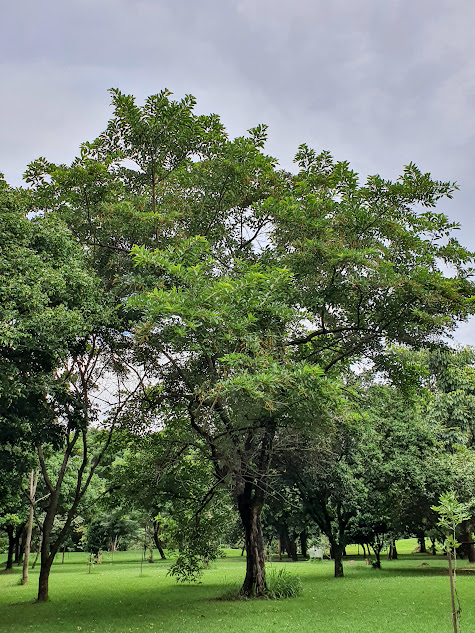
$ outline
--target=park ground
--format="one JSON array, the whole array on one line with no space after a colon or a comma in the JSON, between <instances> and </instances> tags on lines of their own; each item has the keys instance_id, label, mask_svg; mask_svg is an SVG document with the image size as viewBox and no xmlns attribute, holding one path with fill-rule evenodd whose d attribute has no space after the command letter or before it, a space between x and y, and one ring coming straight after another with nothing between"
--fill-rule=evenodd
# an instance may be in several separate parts
<instances>
[{"instance_id":1,"label":"park ground","mask_svg":"<svg viewBox=\"0 0 475 633\"><path fill-rule=\"evenodd\" d=\"M299 576L304 584L301 597L283 600L231 601L218 600L229 588L238 587L244 576L244 561L238 550L226 550L227 556L213 564L198 585L179 585L167 573L171 561L140 564L140 552L120 552L104 555L103 563L89 570L85 553L66 554L63 565L60 556L54 564L50 582L50 602L42 604L34 604L37 587L38 569L31 571L28 585L20 586L21 568L17 567L10 573L0 573L0 632L5 633L179 633L279 633L287 631L301 633L451 633L449 581L444 557L412 553L415 541L399 541L400 557L395 561L383 560L382 570L372 569L352 546L345 563L345 579L334 579L332 561L270 562L267 573L277 573L281 567ZM475 633L475 565L462 560L458 564L457 586L462 608L462 633Z\"/></svg>"}]
</instances>

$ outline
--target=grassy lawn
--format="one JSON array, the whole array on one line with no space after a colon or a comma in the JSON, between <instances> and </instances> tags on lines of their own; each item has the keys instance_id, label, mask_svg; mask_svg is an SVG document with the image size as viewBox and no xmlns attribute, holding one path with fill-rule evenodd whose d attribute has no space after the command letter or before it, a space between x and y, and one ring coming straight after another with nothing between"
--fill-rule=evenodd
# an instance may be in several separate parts
<instances>
[{"instance_id":1,"label":"grassy lawn","mask_svg":"<svg viewBox=\"0 0 475 633\"><path fill-rule=\"evenodd\" d=\"M446 573L446 561L442 558L410 553L416 542L400 543L399 550L408 552L395 561L383 561L383 570L377 570L366 566L363 559L350 550L345 567L345 579L332 579L333 567L331 562L270 563L269 570L284 567L301 577L304 587L303 595L296 599L277 601L225 602L216 600L227 588L240 585L244 572L244 561L235 550L206 572L201 585L179 585L166 574L170 562L144 563L142 576L137 552L117 552L112 563L110 554L104 555L104 562L89 574L84 553L67 554L63 565L60 558L54 565L50 582L50 603L33 604L37 588L38 569L31 572L28 586L20 586L21 568L15 568L14 573L0 573L0 632L5 633L78 633L178 632L209 633L274 633L285 631L321 633L439 633L451 631L449 583ZM458 590L462 607L462 631L475 631L475 566L459 561Z\"/></svg>"}]
</instances>

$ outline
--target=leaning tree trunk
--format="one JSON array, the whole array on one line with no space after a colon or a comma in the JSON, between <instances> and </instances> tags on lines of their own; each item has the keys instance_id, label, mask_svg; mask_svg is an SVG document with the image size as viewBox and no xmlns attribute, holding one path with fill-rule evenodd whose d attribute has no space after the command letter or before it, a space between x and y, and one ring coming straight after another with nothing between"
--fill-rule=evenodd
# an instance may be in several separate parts
<instances>
[{"instance_id":1,"label":"leaning tree trunk","mask_svg":"<svg viewBox=\"0 0 475 633\"><path fill-rule=\"evenodd\" d=\"M243 491L237 495L237 501L240 517L244 528L245 536L246 560L246 574L244 582L240 590L241 595L249 597L253 596L260 597L265 596L267 592L265 565L265 552L261 521L261 515L264 499L264 494L263 490L249 481L245 483Z\"/></svg>"},{"instance_id":2,"label":"leaning tree trunk","mask_svg":"<svg viewBox=\"0 0 475 633\"><path fill-rule=\"evenodd\" d=\"M161 540L158 535L160 527L160 523L159 523L155 521L154 523L153 530L153 537L155 544L156 547L159 552L160 556L162 560L165 560L166 558L163 548L163 544Z\"/></svg>"}]
</instances>

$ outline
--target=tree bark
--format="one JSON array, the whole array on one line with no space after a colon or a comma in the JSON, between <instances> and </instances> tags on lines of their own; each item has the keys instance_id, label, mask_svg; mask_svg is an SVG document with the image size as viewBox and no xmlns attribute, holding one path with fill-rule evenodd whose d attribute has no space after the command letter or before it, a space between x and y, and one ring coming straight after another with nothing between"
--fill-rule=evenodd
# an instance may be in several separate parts
<instances>
[{"instance_id":1,"label":"tree bark","mask_svg":"<svg viewBox=\"0 0 475 633\"><path fill-rule=\"evenodd\" d=\"M55 491L50 494L50 502L48 506L43 524L42 533L40 568L37 602L43 602L47 601L49 597L48 593L49 589L49 575L56 551L52 551L51 544L51 534L55 517L59 493ZM60 544L57 545L59 549Z\"/></svg>"},{"instance_id":2,"label":"tree bark","mask_svg":"<svg viewBox=\"0 0 475 633\"><path fill-rule=\"evenodd\" d=\"M306 558L307 556L308 545L307 538L307 532L308 531L304 530L299 534L300 542L301 555Z\"/></svg>"},{"instance_id":3,"label":"tree bark","mask_svg":"<svg viewBox=\"0 0 475 633\"><path fill-rule=\"evenodd\" d=\"M166 558L165 554L163 550L163 544L161 540L158 535L160 527L160 523L159 523L155 521L154 523L153 532L153 537L155 545L159 553L162 560L165 560Z\"/></svg>"},{"instance_id":4,"label":"tree bark","mask_svg":"<svg viewBox=\"0 0 475 633\"><path fill-rule=\"evenodd\" d=\"M37 602L44 602L48 600L49 595L49 577L53 560L49 557L45 563L42 562L40 569L39 582L38 591Z\"/></svg>"},{"instance_id":5,"label":"tree bark","mask_svg":"<svg viewBox=\"0 0 475 633\"><path fill-rule=\"evenodd\" d=\"M419 551L421 553L427 553L426 545L425 536L424 532L420 532L418 536L419 548L420 548Z\"/></svg>"},{"instance_id":6,"label":"tree bark","mask_svg":"<svg viewBox=\"0 0 475 633\"><path fill-rule=\"evenodd\" d=\"M398 555L396 547L396 543L394 539L390 542L388 554L388 560L396 560L398 557Z\"/></svg>"},{"instance_id":7,"label":"tree bark","mask_svg":"<svg viewBox=\"0 0 475 633\"><path fill-rule=\"evenodd\" d=\"M461 540L462 544L461 549L464 555L467 556L469 562L475 562L475 549L471 532L470 523L468 520L463 520L460 527L461 533Z\"/></svg>"},{"instance_id":8,"label":"tree bark","mask_svg":"<svg viewBox=\"0 0 475 633\"><path fill-rule=\"evenodd\" d=\"M14 527L9 525L6 529L8 540L8 549L6 566L6 570L13 569L13 560L15 543L14 534Z\"/></svg>"},{"instance_id":9,"label":"tree bark","mask_svg":"<svg viewBox=\"0 0 475 633\"><path fill-rule=\"evenodd\" d=\"M245 483L243 491L237 495L237 499L238 509L245 533L246 559L246 575L242 586L239 593L244 596L250 597L254 596L259 597L265 596L267 592L265 565L265 557L264 542L261 521L261 515L264 498L264 492L249 481Z\"/></svg>"},{"instance_id":10,"label":"tree bark","mask_svg":"<svg viewBox=\"0 0 475 633\"><path fill-rule=\"evenodd\" d=\"M334 558L334 577L337 578L344 577L343 563L342 558L344 549L345 548L338 543L334 542L331 545L333 560Z\"/></svg>"},{"instance_id":11,"label":"tree bark","mask_svg":"<svg viewBox=\"0 0 475 633\"><path fill-rule=\"evenodd\" d=\"M26 529L26 534L24 550L24 554L22 574L22 584L27 584L28 580L28 569L31 546L31 541L33 524L35 499L38 477L38 471L34 471L32 470L30 474L30 490L29 499L30 503L29 516Z\"/></svg>"}]
</instances>

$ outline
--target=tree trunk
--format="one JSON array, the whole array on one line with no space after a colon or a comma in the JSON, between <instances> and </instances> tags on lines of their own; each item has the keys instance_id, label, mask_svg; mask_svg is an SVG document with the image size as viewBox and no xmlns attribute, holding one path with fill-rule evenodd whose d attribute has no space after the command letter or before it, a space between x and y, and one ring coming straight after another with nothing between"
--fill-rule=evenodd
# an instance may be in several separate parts
<instances>
[{"instance_id":1,"label":"tree trunk","mask_svg":"<svg viewBox=\"0 0 475 633\"><path fill-rule=\"evenodd\" d=\"M35 499L38 477L38 471L34 471L32 470L30 474L30 487L29 502L30 500L29 516L26 529L26 535L24 549L24 554L22 576L22 584L27 584L28 580L28 569L31 546L31 541L33 524Z\"/></svg>"},{"instance_id":2,"label":"tree trunk","mask_svg":"<svg viewBox=\"0 0 475 633\"><path fill-rule=\"evenodd\" d=\"M26 524L23 524L22 529L17 532L17 536L15 548L15 557L14 562L17 566L23 563L23 558L24 548L26 536Z\"/></svg>"},{"instance_id":3,"label":"tree trunk","mask_svg":"<svg viewBox=\"0 0 475 633\"><path fill-rule=\"evenodd\" d=\"M306 558L307 556L308 545L307 540L307 532L308 531L304 530L299 535L300 539L300 543L301 555Z\"/></svg>"},{"instance_id":4,"label":"tree trunk","mask_svg":"<svg viewBox=\"0 0 475 633\"><path fill-rule=\"evenodd\" d=\"M343 555L344 547L338 543L334 542L331 545L332 555L334 562L334 577L339 578L344 576L342 557Z\"/></svg>"},{"instance_id":5,"label":"tree trunk","mask_svg":"<svg viewBox=\"0 0 475 633\"><path fill-rule=\"evenodd\" d=\"M6 566L6 570L13 569L13 560L15 544L14 533L14 526L7 526L6 530L8 537L8 549Z\"/></svg>"},{"instance_id":6,"label":"tree trunk","mask_svg":"<svg viewBox=\"0 0 475 633\"><path fill-rule=\"evenodd\" d=\"M292 561L297 562L298 558L297 546L295 538L291 538L289 541L289 555Z\"/></svg>"},{"instance_id":7,"label":"tree trunk","mask_svg":"<svg viewBox=\"0 0 475 633\"><path fill-rule=\"evenodd\" d=\"M461 550L464 556L467 556L469 562L475 562L475 550L473 540L471 533L470 524L468 520L463 520L460 526L461 536Z\"/></svg>"},{"instance_id":8,"label":"tree trunk","mask_svg":"<svg viewBox=\"0 0 475 633\"><path fill-rule=\"evenodd\" d=\"M156 522L154 522L153 536L154 542L156 547L159 552L161 559L165 561L166 557L163 550L163 544L161 540L158 535L160 527L160 523Z\"/></svg>"},{"instance_id":9,"label":"tree trunk","mask_svg":"<svg viewBox=\"0 0 475 633\"><path fill-rule=\"evenodd\" d=\"M57 505L59 493L56 490L50 494L50 502L47 509L43 524L42 531L40 570L37 602L43 602L48 600L48 595L49 575L54 558L61 544L57 540L55 544L57 548L52 552L51 543L51 536Z\"/></svg>"},{"instance_id":10,"label":"tree trunk","mask_svg":"<svg viewBox=\"0 0 475 633\"><path fill-rule=\"evenodd\" d=\"M396 560L398 557L397 549L396 548L396 544L395 540L392 540L389 546L388 556L388 560Z\"/></svg>"},{"instance_id":11,"label":"tree trunk","mask_svg":"<svg viewBox=\"0 0 475 633\"><path fill-rule=\"evenodd\" d=\"M48 600L49 582L49 577L53 560L49 558L45 563L41 563L39 579L39 586L38 591L37 602L44 602Z\"/></svg>"},{"instance_id":12,"label":"tree trunk","mask_svg":"<svg viewBox=\"0 0 475 633\"><path fill-rule=\"evenodd\" d=\"M237 495L237 499L238 509L245 533L246 559L246 575L242 586L239 593L244 596L250 597L254 596L259 597L265 596L267 592L265 569L265 563L264 542L261 521L261 515L264 497L263 489L259 489L250 482L246 482L244 486L243 492Z\"/></svg>"},{"instance_id":13,"label":"tree trunk","mask_svg":"<svg viewBox=\"0 0 475 633\"><path fill-rule=\"evenodd\" d=\"M420 532L418 536L419 548L420 548L419 551L421 553L427 553L426 545L425 536L424 532Z\"/></svg>"}]
</instances>

